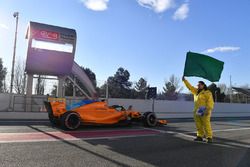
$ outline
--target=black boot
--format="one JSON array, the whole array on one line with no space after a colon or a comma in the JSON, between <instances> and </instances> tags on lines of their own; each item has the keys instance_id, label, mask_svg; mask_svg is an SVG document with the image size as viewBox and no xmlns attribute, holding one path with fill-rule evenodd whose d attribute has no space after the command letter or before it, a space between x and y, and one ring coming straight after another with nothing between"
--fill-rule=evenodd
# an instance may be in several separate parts
<instances>
[{"instance_id":1,"label":"black boot","mask_svg":"<svg viewBox=\"0 0 250 167\"><path fill-rule=\"evenodd\" d=\"M194 139L194 141L203 142L203 138L198 136Z\"/></svg>"}]
</instances>

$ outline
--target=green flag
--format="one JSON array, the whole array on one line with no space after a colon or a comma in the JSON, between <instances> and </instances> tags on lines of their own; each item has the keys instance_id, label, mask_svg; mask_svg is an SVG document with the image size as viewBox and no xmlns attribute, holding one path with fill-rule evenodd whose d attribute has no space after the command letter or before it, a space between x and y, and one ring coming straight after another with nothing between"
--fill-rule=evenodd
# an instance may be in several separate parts
<instances>
[{"instance_id":1,"label":"green flag","mask_svg":"<svg viewBox=\"0 0 250 167\"><path fill-rule=\"evenodd\" d=\"M188 52L186 58L184 73L184 76L192 76L201 77L213 82L219 81L221 74L223 70L224 62L218 60L213 58L206 55L190 52Z\"/></svg>"}]
</instances>

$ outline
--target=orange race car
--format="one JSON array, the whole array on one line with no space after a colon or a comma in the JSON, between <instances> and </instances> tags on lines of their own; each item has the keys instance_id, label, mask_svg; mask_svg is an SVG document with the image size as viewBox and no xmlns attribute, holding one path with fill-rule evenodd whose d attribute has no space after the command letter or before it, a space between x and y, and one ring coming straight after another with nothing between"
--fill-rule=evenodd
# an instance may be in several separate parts
<instances>
[{"instance_id":1,"label":"orange race car","mask_svg":"<svg viewBox=\"0 0 250 167\"><path fill-rule=\"evenodd\" d=\"M73 130L77 129L81 124L86 125L100 125L129 124L132 122L142 122L145 126L149 127L153 127L159 125L163 125L167 124L167 120L158 120L154 112L148 112L141 114L140 112L134 111L131 108L127 110L122 106L116 105L110 106L109 107L105 101L91 100L82 100L79 102L72 105L66 105L66 99L62 98L50 98L44 102L49 118L50 122L54 125L58 125L64 129Z\"/></svg>"}]
</instances>

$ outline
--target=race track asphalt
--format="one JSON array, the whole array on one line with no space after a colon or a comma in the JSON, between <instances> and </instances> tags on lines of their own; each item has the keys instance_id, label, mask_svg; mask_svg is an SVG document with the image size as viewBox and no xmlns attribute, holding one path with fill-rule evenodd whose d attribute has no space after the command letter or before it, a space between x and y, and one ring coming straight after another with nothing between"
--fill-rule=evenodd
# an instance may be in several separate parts
<instances>
[{"instance_id":1,"label":"race track asphalt","mask_svg":"<svg viewBox=\"0 0 250 167\"><path fill-rule=\"evenodd\" d=\"M181 121L170 122L167 126L150 129L144 127L140 125L134 125L130 127L81 127L77 132L67 132L51 126L48 121L35 120L30 122L26 121L0 121L0 167L33 167L48 166L77 167L88 166L92 167L107 166L135 166L190 167L250 167L250 121L234 119L228 120L213 121L213 126L215 138L213 144L200 143L192 142L195 135L194 130L194 123L191 121Z\"/></svg>"}]
</instances>

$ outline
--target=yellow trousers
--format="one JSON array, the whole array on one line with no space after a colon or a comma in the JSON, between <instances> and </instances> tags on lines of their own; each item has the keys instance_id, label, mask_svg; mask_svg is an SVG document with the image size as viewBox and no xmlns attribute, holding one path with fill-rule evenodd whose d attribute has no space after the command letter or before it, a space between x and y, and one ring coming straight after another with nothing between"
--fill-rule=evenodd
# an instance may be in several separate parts
<instances>
[{"instance_id":1,"label":"yellow trousers","mask_svg":"<svg viewBox=\"0 0 250 167\"><path fill-rule=\"evenodd\" d=\"M202 137L202 139L205 135L206 138L212 138L213 136L213 134L210 120L211 118L211 113L210 111L208 115L200 116L196 115L196 113L194 113L194 119L197 131L197 135L198 137Z\"/></svg>"}]
</instances>

